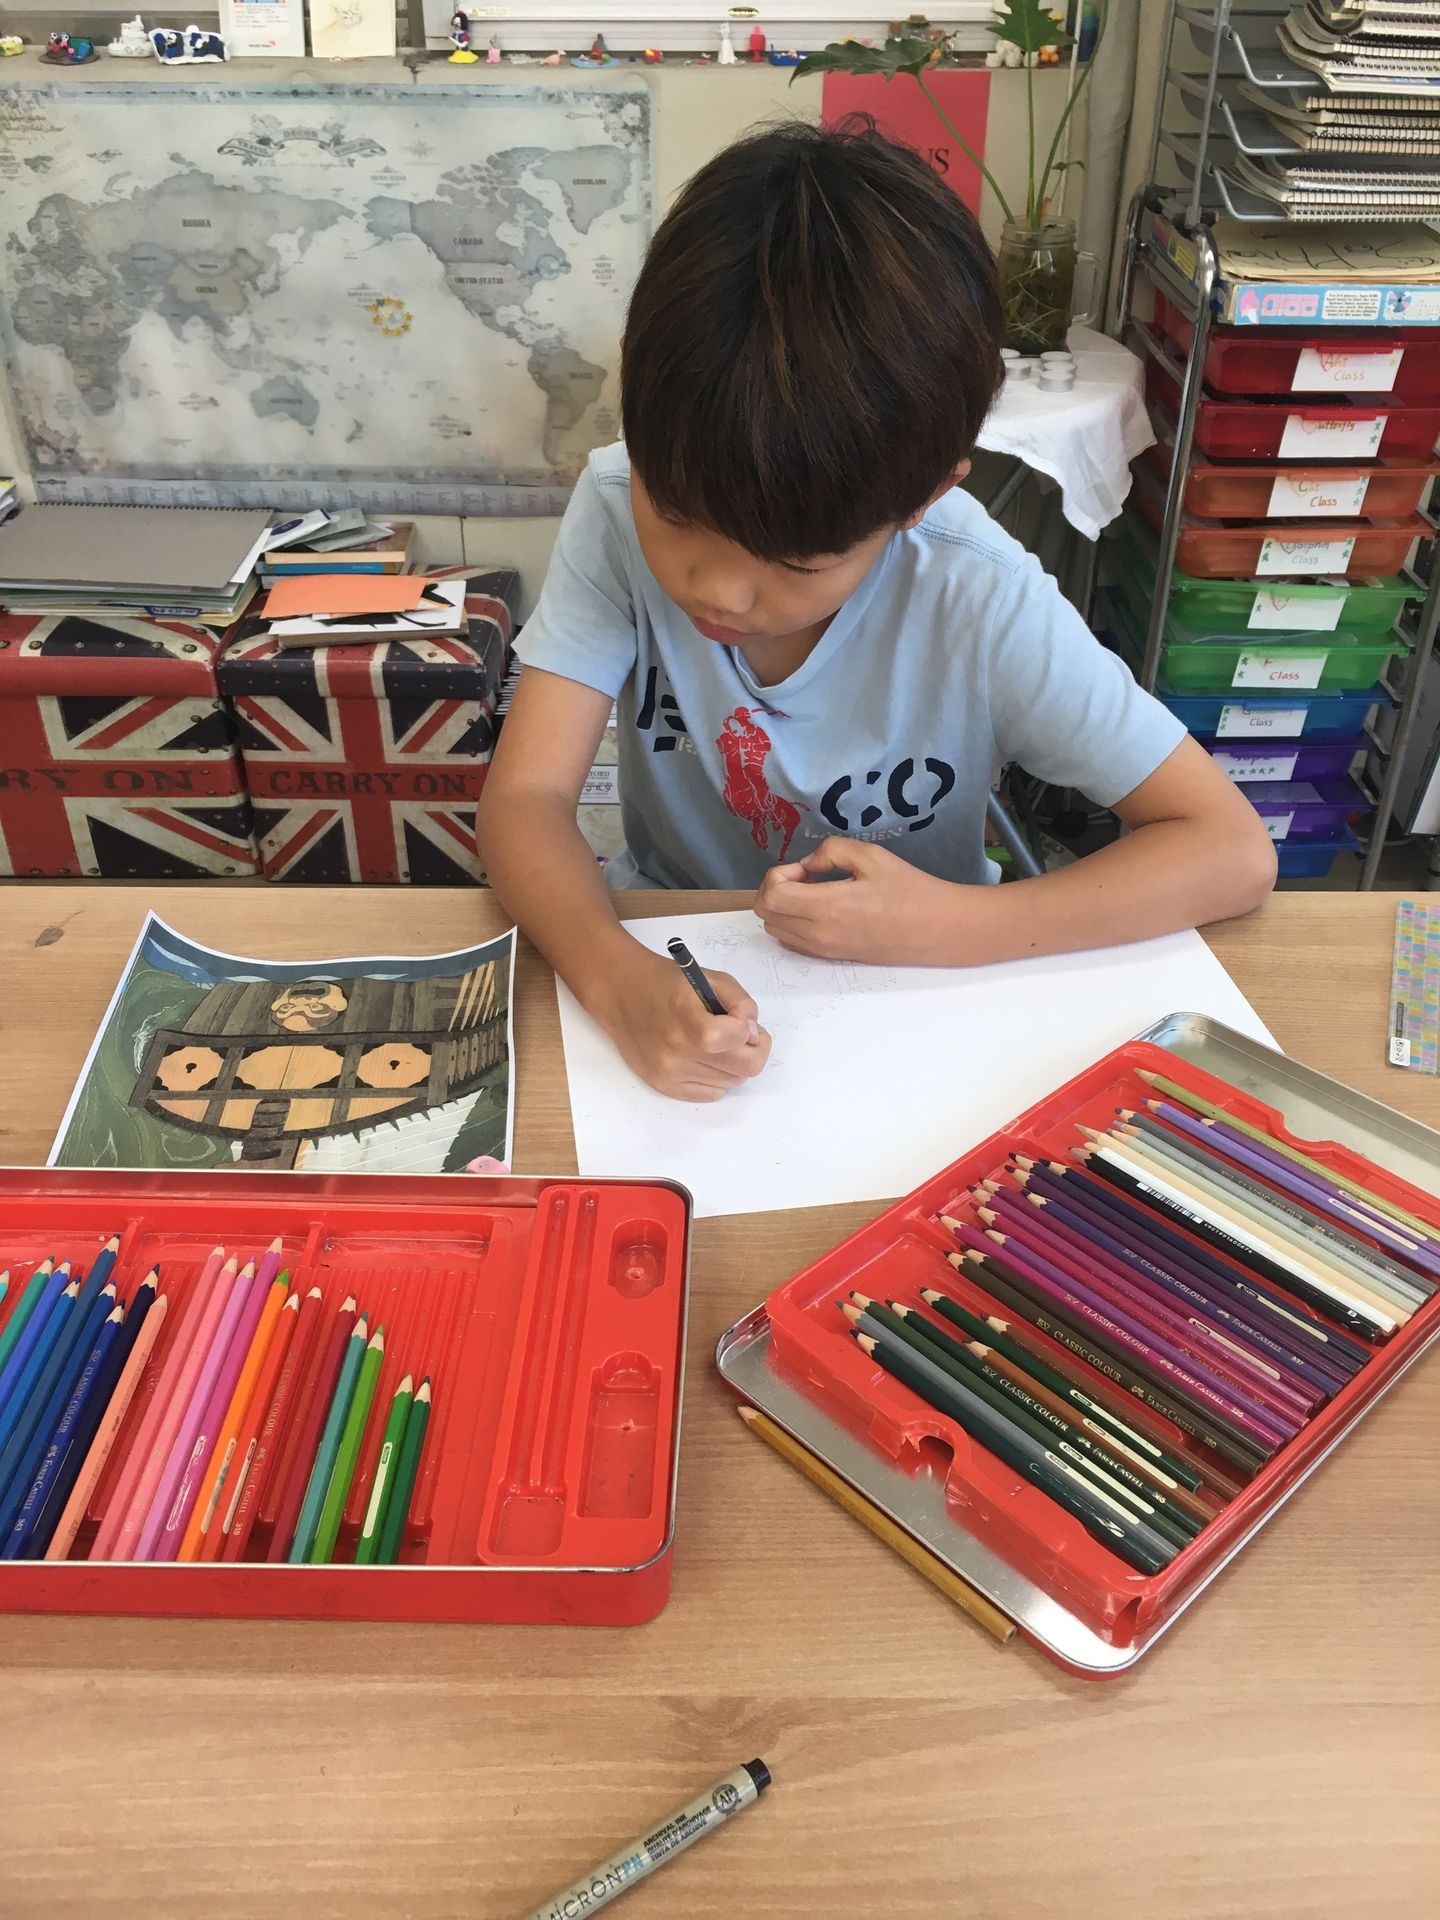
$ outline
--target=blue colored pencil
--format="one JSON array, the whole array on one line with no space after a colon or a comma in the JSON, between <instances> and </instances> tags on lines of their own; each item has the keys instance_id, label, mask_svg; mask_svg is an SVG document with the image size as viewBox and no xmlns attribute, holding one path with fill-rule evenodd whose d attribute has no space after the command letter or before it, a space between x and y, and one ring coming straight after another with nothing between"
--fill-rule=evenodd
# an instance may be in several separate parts
<instances>
[{"instance_id":1,"label":"blue colored pencil","mask_svg":"<svg viewBox=\"0 0 1440 1920\"><path fill-rule=\"evenodd\" d=\"M20 1557L39 1557L46 1547L64 1510L145 1320L157 1300L159 1273L153 1269L127 1305L118 1338L111 1346L104 1367L96 1377L69 1434L67 1447L49 1484L42 1511L37 1513Z\"/></svg>"},{"instance_id":2,"label":"blue colored pencil","mask_svg":"<svg viewBox=\"0 0 1440 1920\"><path fill-rule=\"evenodd\" d=\"M53 1270L53 1261L47 1259L34 1269L0 1334L0 1375L37 1305L44 1294Z\"/></svg>"},{"instance_id":3,"label":"blue colored pencil","mask_svg":"<svg viewBox=\"0 0 1440 1920\"><path fill-rule=\"evenodd\" d=\"M368 1342L368 1324L363 1315L356 1323L347 1343L345 1354L317 1451L287 1558L292 1565L308 1562L360 1369Z\"/></svg>"},{"instance_id":4,"label":"blue colored pencil","mask_svg":"<svg viewBox=\"0 0 1440 1920\"><path fill-rule=\"evenodd\" d=\"M27 1407L0 1456L0 1541L12 1524L32 1478L100 1328L117 1302L113 1285L102 1289L87 1311L72 1310L65 1333L57 1341L48 1362L39 1375Z\"/></svg>"},{"instance_id":5,"label":"blue colored pencil","mask_svg":"<svg viewBox=\"0 0 1440 1920\"><path fill-rule=\"evenodd\" d=\"M42 1518L49 1492L67 1456L70 1442L91 1398L102 1398L97 1388L102 1382L111 1353L122 1341L124 1310L117 1302L102 1323L78 1379L73 1384L57 1425L42 1436L39 1462L28 1483L13 1520L0 1543L0 1559L12 1560L22 1557Z\"/></svg>"},{"instance_id":6,"label":"blue colored pencil","mask_svg":"<svg viewBox=\"0 0 1440 1920\"><path fill-rule=\"evenodd\" d=\"M47 1274L45 1287L19 1338L0 1371L0 1417L9 1405L18 1380L43 1332L56 1303L70 1283L71 1276L68 1262L52 1269Z\"/></svg>"},{"instance_id":7,"label":"blue colored pencil","mask_svg":"<svg viewBox=\"0 0 1440 1920\"><path fill-rule=\"evenodd\" d=\"M67 1280L49 1312L0 1412L0 1459L27 1412L34 1412L34 1394L37 1383L57 1349L63 1352L72 1314L80 1291L80 1282L67 1276Z\"/></svg>"}]
</instances>

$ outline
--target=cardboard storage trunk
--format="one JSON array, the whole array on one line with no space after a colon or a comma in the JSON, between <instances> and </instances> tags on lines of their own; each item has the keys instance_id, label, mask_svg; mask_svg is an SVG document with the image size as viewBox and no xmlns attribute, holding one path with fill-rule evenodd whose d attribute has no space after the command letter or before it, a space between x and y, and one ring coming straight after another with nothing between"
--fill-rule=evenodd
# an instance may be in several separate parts
<instances>
[{"instance_id":1,"label":"cardboard storage trunk","mask_svg":"<svg viewBox=\"0 0 1440 1920\"><path fill-rule=\"evenodd\" d=\"M230 716L218 696L216 661L227 637L203 625L152 618L0 615L0 875L43 878L159 879L250 876L259 871L248 802Z\"/></svg>"},{"instance_id":2,"label":"cardboard storage trunk","mask_svg":"<svg viewBox=\"0 0 1440 1920\"><path fill-rule=\"evenodd\" d=\"M234 716L266 879L295 883L410 882L419 885L474 883L481 875L474 845L475 809L494 746L496 701L508 660L518 594L517 573L507 569L474 575L467 586L467 633L402 641L283 650L266 638L237 639L220 662L220 685Z\"/></svg>"}]
</instances>

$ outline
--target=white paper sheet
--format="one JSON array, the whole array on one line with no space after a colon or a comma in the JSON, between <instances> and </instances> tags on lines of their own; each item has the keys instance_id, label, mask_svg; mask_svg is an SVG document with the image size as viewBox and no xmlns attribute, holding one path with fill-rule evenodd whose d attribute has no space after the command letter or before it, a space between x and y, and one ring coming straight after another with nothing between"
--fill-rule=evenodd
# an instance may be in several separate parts
<instances>
[{"instance_id":1,"label":"white paper sheet","mask_svg":"<svg viewBox=\"0 0 1440 1920\"><path fill-rule=\"evenodd\" d=\"M968 970L875 967L813 960L789 953L766 935L751 912L665 916L628 924L638 940L659 953L673 934L685 940L703 967L731 973L752 993L775 1044L763 1075L711 1106L674 1102L641 1083L563 984L558 990L579 1168L582 1175L669 1176L691 1189L699 1217L896 1197L911 1189L1094 1060L1164 1015L1183 1010L1208 1014L1273 1047L1275 1041L1198 934L1185 933L1135 945Z\"/></svg>"}]
</instances>

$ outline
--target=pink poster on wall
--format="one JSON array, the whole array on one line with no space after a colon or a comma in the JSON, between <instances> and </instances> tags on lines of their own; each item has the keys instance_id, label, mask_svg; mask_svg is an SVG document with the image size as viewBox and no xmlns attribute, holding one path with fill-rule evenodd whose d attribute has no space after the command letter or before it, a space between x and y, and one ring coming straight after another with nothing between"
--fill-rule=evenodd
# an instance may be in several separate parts
<instances>
[{"instance_id":1,"label":"pink poster on wall","mask_svg":"<svg viewBox=\"0 0 1440 1920\"><path fill-rule=\"evenodd\" d=\"M833 73L823 76L822 121L830 125L855 112L869 114L886 137L914 146L972 209L978 212L982 182L978 167L955 142L914 80L905 74L889 82L879 75L859 76ZM930 71L925 84L936 95L949 119L977 153L984 154L990 90L988 70Z\"/></svg>"}]
</instances>

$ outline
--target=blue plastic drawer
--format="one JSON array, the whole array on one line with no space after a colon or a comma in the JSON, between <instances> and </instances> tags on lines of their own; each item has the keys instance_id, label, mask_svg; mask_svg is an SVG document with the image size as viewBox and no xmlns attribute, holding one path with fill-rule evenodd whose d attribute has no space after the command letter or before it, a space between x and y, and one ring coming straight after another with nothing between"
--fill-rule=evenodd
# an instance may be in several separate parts
<instances>
[{"instance_id":1,"label":"blue plastic drawer","mask_svg":"<svg viewBox=\"0 0 1440 1920\"><path fill-rule=\"evenodd\" d=\"M1377 686L1360 693L1233 697L1163 695L1163 702L1192 733L1205 736L1222 746L1268 745L1287 739L1348 741L1363 730L1374 706L1394 704L1384 688Z\"/></svg>"}]
</instances>

